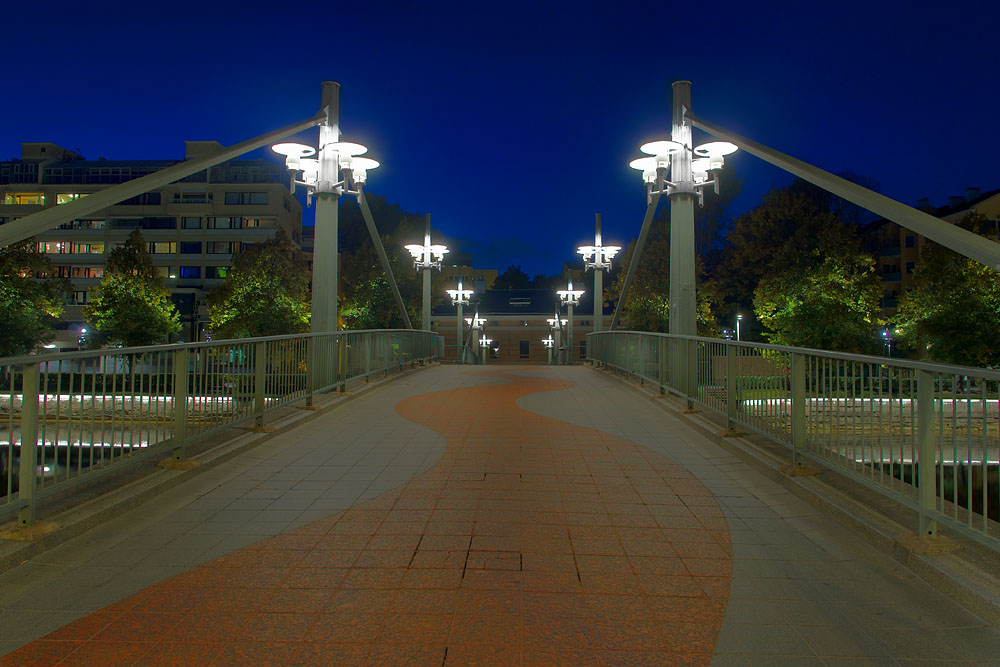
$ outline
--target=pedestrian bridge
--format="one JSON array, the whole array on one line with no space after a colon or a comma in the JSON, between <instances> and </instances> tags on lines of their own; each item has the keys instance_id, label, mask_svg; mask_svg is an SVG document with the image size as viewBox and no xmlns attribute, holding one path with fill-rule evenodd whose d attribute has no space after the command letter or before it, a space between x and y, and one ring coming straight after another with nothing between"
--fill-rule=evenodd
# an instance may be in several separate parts
<instances>
[{"instance_id":1,"label":"pedestrian bridge","mask_svg":"<svg viewBox=\"0 0 1000 667\"><path fill-rule=\"evenodd\" d=\"M7 507L27 525L8 530L2 548L24 560L0 575L0 664L419 664L436 665L909 664L934 659L981 665L997 658L1000 639L987 571L995 561L991 484L973 485L976 469L984 481L993 469L995 402L988 377L972 393L968 376L935 375L928 404L936 407L933 474L941 480L931 508L919 492L921 437L917 384L928 370L749 345L634 334L599 334L589 366L467 366L432 363L437 351L426 332L397 332L395 342L368 332L330 346L309 336L252 342L220 360L189 346L179 362L157 347L120 359L81 357L9 367L8 442L36 440L34 473L16 477L31 490L25 495L8 474ZM914 536L896 539L896 551L909 544L910 568L829 516L838 503L858 521L858 500L899 505L872 533L903 516ZM173 454L182 463L144 477L77 507L69 506L78 480ZM98 515L103 502L115 516L51 548L42 548L79 514ZM777 472L782 429L788 429L787 474ZM977 600L946 582L965 578L981 589ZM26 455L8 443L10 470L19 470ZM977 565L952 553L928 554L959 543ZM915 533L939 528L953 536L919 539ZM152 502L130 501L149 487L159 490ZM324 365L298 364L297 348ZM814 465L826 470L817 478L801 474Z\"/></svg>"}]
</instances>

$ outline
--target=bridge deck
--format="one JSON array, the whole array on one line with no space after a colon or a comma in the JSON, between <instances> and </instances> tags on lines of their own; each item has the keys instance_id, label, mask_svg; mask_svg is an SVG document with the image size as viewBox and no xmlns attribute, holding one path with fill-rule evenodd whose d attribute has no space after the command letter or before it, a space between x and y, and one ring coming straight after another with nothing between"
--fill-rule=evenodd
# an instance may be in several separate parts
<instances>
[{"instance_id":1,"label":"bridge deck","mask_svg":"<svg viewBox=\"0 0 1000 667\"><path fill-rule=\"evenodd\" d=\"M606 376L585 368L450 367L433 368L406 376L186 482L162 497L0 576L0 664L425 664L430 665L903 664L939 659L980 664L1000 656L1000 633L729 454Z\"/></svg>"}]
</instances>

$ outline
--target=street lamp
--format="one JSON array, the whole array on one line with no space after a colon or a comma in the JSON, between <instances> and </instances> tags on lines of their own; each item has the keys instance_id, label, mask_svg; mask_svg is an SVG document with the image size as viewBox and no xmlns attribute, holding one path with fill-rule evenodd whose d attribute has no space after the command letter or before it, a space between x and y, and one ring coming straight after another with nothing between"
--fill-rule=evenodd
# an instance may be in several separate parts
<instances>
[{"instance_id":1,"label":"street lamp","mask_svg":"<svg viewBox=\"0 0 1000 667\"><path fill-rule=\"evenodd\" d=\"M739 342L741 339L740 332L740 328L741 322L743 317L742 314L737 314L736 329L737 341Z\"/></svg>"},{"instance_id":2,"label":"street lamp","mask_svg":"<svg viewBox=\"0 0 1000 667\"><path fill-rule=\"evenodd\" d=\"M595 214L596 221L595 242L594 246L582 246L576 251L583 256L585 270L594 269L594 333L600 332L602 327L603 313L603 271L610 271L612 265L611 260L622 248L618 246L602 246L601 223L601 214Z\"/></svg>"},{"instance_id":3,"label":"street lamp","mask_svg":"<svg viewBox=\"0 0 1000 667\"><path fill-rule=\"evenodd\" d=\"M883 343L886 347L886 356L891 357L892 343L893 342L889 330L884 330L880 333L883 340Z\"/></svg>"},{"instance_id":4,"label":"street lamp","mask_svg":"<svg viewBox=\"0 0 1000 667\"><path fill-rule=\"evenodd\" d=\"M492 344L493 340L487 337L484 332L484 334L479 340L480 348L482 356L482 362L485 366L486 362L486 359L489 353L489 346Z\"/></svg>"},{"instance_id":5,"label":"street lamp","mask_svg":"<svg viewBox=\"0 0 1000 667\"><path fill-rule=\"evenodd\" d=\"M477 356L479 356L479 364L485 364L485 358L483 358L481 349L478 345L478 341L475 337L476 332L482 330L487 319L479 317L478 308L472 318L465 318L465 322L470 325L470 335L469 340L477 340Z\"/></svg>"},{"instance_id":6,"label":"street lamp","mask_svg":"<svg viewBox=\"0 0 1000 667\"><path fill-rule=\"evenodd\" d=\"M463 276L458 276L458 289L450 289L446 291L457 309L457 327L456 350L456 363L461 364L465 364L465 345L463 339L463 305L468 305L474 290L469 290L463 289Z\"/></svg>"},{"instance_id":7,"label":"street lamp","mask_svg":"<svg viewBox=\"0 0 1000 667\"><path fill-rule=\"evenodd\" d=\"M411 244L404 246L414 258L414 266L417 271L423 270L423 300L422 329L430 330L431 271L431 269L441 269L442 256L450 251L445 245L431 245L430 214L425 216L426 225L423 245Z\"/></svg>"},{"instance_id":8,"label":"street lamp","mask_svg":"<svg viewBox=\"0 0 1000 667\"><path fill-rule=\"evenodd\" d=\"M694 199L703 205L704 190L710 187L719 192L719 175L725 163L725 157L738 149L734 143L716 141L693 147L691 120L687 117L691 110L690 81L678 81L673 84L672 130L670 140L654 141L641 145L640 150L650 156L631 161L630 166L642 172L649 203L663 194L669 195L671 217L670 240L670 334L696 335L694 215ZM635 252L642 251L638 244Z\"/></svg>"},{"instance_id":9,"label":"street lamp","mask_svg":"<svg viewBox=\"0 0 1000 667\"><path fill-rule=\"evenodd\" d=\"M367 181L367 172L380 166L377 161L362 156L367 152L367 148L359 144L340 141L339 113L339 83L323 82L321 104L325 117L319 127L319 149L301 143L287 142L275 144L271 147L274 152L285 156L286 167L292 172L291 191L298 185L306 189L307 207L316 199L315 229L312 285L311 332L337 331L338 327L338 199L344 192L361 196L361 186Z\"/></svg>"},{"instance_id":10,"label":"street lamp","mask_svg":"<svg viewBox=\"0 0 1000 667\"><path fill-rule=\"evenodd\" d=\"M559 345L561 350L562 340L562 325L566 324L567 320L560 318L557 311L554 318L549 318L546 320L551 330L550 337L553 332L555 335L555 344ZM556 358L558 363L558 352Z\"/></svg>"},{"instance_id":11,"label":"street lamp","mask_svg":"<svg viewBox=\"0 0 1000 667\"><path fill-rule=\"evenodd\" d=\"M573 290L572 275L568 281L568 288L565 290L557 290L556 292L560 299L561 303L567 306L568 315L567 318L567 356L564 361L568 364L572 364L573 346L573 307L579 304L580 299L584 292L583 290Z\"/></svg>"},{"instance_id":12,"label":"street lamp","mask_svg":"<svg viewBox=\"0 0 1000 667\"><path fill-rule=\"evenodd\" d=\"M548 365L552 365L552 350L555 342L550 333L550 335L546 338L542 340L543 345L547 351Z\"/></svg>"}]
</instances>

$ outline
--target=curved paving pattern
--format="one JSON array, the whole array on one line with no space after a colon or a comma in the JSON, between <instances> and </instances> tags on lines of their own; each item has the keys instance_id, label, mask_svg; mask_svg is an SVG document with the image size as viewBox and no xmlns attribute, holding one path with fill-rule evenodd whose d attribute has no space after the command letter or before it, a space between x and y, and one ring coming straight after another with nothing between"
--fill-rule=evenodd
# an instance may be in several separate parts
<instances>
[{"instance_id":1,"label":"curved paving pattern","mask_svg":"<svg viewBox=\"0 0 1000 667\"><path fill-rule=\"evenodd\" d=\"M728 601L732 567L729 528L712 494L679 464L622 438L520 409L516 399L529 394L568 388L572 383L502 371L471 371L507 382L420 395L398 403L396 412L443 435L448 446L439 463L407 484L354 508L220 557L85 617L1 659L0 664L422 664L656 664L708 664Z\"/></svg>"}]
</instances>

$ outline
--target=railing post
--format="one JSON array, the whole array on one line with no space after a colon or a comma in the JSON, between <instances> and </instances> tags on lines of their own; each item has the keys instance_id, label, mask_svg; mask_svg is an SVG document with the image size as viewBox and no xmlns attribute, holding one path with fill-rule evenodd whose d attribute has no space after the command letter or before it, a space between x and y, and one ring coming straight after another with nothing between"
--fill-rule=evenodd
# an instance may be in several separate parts
<instances>
[{"instance_id":1,"label":"railing post","mask_svg":"<svg viewBox=\"0 0 1000 667\"><path fill-rule=\"evenodd\" d=\"M668 345L668 339L662 336L657 336L658 354L658 369L657 374L659 386L659 392L662 396L666 394L668 363L668 355L667 351Z\"/></svg>"},{"instance_id":2,"label":"railing post","mask_svg":"<svg viewBox=\"0 0 1000 667\"><path fill-rule=\"evenodd\" d=\"M173 459L180 460L185 458L185 451L187 436L187 424L188 414L187 403L189 383L188 379L189 365L189 350L185 348L178 348L173 355Z\"/></svg>"},{"instance_id":3,"label":"railing post","mask_svg":"<svg viewBox=\"0 0 1000 667\"><path fill-rule=\"evenodd\" d=\"M792 465L802 467L804 462L799 453L806 445L806 357L799 353L791 353L790 357L791 367L790 371L791 391L791 431Z\"/></svg>"},{"instance_id":4,"label":"railing post","mask_svg":"<svg viewBox=\"0 0 1000 667\"><path fill-rule=\"evenodd\" d=\"M694 409L694 399L698 394L698 341L693 339L687 339L687 347L686 379L687 409Z\"/></svg>"},{"instance_id":5,"label":"railing post","mask_svg":"<svg viewBox=\"0 0 1000 667\"><path fill-rule=\"evenodd\" d=\"M374 334L365 334L365 356L366 360L365 369L365 383L369 382L369 378L371 373L372 359L372 345L371 336Z\"/></svg>"},{"instance_id":6,"label":"railing post","mask_svg":"<svg viewBox=\"0 0 1000 667\"><path fill-rule=\"evenodd\" d=\"M336 362L334 374L334 382L336 385L336 391L341 392L346 391L346 371L345 364L347 363L346 344L346 336L342 334L338 334L335 338L335 356Z\"/></svg>"},{"instance_id":7,"label":"railing post","mask_svg":"<svg viewBox=\"0 0 1000 667\"><path fill-rule=\"evenodd\" d=\"M306 390L305 405L311 407L313 404L313 394L315 386L315 375L314 366L316 361L315 346L315 336L311 336L307 338L306 347Z\"/></svg>"},{"instance_id":8,"label":"railing post","mask_svg":"<svg viewBox=\"0 0 1000 667\"><path fill-rule=\"evenodd\" d=\"M254 375L254 381L255 397L254 401L255 423L255 428L260 428L264 427L265 395L266 363L267 343L262 341L255 344Z\"/></svg>"},{"instance_id":9,"label":"railing post","mask_svg":"<svg viewBox=\"0 0 1000 667\"><path fill-rule=\"evenodd\" d=\"M731 343L726 343L726 390L727 412L727 430L731 432L736 430L736 425L738 417L739 403L738 386L739 380L737 359L738 351L738 347Z\"/></svg>"},{"instance_id":10,"label":"railing post","mask_svg":"<svg viewBox=\"0 0 1000 667\"><path fill-rule=\"evenodd\" d=\"M937 536L937 521L929 515L937 509L936 470L936 459L934 429L934 375L927 371L918 370L917 377L918 454L919 476L919 533L923 536Z\"/></svg>"},{"instance_id":11,"label":"railing post","mask_svg":"<svg viewBox=\"0 0 1000 667\"><path fill-rule=\"evenodd\" d=\"M19 501L22 505L18 515L19 522L25 526L34 523L36 512L35 493L37 481L37 445L38 423L39 373L39 362L24 365L22 375L22 388L19 487Z\"/></svg>"},{"instance_id":12,"label":"railing post","mask_svg":"<svg viewBox=\"0 0 1000 667\"><path fill-rule=\"evenodd\" d=\"M637 337L637 363L638 371L637 373L640 387L644 385L644 380L643 376L647 360L646 347L644 336L640 333Z\"/></svg>"}]
</instances>

